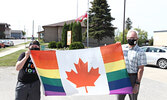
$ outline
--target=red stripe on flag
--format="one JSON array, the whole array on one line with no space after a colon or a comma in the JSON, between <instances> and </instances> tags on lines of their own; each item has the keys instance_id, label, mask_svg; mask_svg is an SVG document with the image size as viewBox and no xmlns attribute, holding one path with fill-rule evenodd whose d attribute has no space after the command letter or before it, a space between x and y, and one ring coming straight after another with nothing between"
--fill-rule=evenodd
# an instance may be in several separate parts
<instances>
[{"instance_id":1,"label":"red stripe on flag","mask_svg":"<svg viewBox=\"0 0 167 100\"><path fill-rule=\"evenodd\" d=\"M43 51L31 50L31 56L32 56L37 68L46 69L58 69L58 65L56 55L56 51Z\"/></svg>"},{"instance_id":2,"label":"red stripe on flag","mask_svg":"<svg viewBox=\"0 0 167 100\"><path fill-rule=\"evenodd\" d=\"M123 60L124 58L122 50L121 43L116 43L114 44L113 44L105 46L100 47L101 52L103 59L104 63L108 63L120 60Z\"/></svg>"}]
</instances>

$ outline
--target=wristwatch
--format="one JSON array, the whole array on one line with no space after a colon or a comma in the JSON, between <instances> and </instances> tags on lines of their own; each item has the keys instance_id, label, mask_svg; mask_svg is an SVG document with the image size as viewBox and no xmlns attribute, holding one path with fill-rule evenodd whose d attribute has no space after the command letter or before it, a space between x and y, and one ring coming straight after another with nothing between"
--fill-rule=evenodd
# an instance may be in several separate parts
<instances>
[{"instance_id":1,"label":"wristwatch","mask_svg":"<svg viewBox=\"0 0 167 100\"><path fill-rule=\"evenodd\" d=\"M137 81L134 83L140 85L140 82Z\"/></svg>"}]
</instances>

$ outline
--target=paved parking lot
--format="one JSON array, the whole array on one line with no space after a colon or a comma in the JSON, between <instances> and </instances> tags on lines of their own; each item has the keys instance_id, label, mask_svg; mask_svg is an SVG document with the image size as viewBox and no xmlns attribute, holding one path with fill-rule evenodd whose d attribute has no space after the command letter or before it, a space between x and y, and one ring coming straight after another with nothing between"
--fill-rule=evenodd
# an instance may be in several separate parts
<instances>
[{"instance_id":1,"label":"paved parking lot","mask_svg":"<svg viewBox=\"0 0 167 100\"><path fill-rule=\"evenodd\" d=\"M141 85L140 93L139 96L139 100L166 100L167 98L166 92L167 90L167 69L165 70L157 68L151 67L145 67L145 70ZM14 91L16 83L17 76L18 72L16 71L14 67L0 67L0 100L14 100ZM41 100L116 100L116 96L114 95L105 95L87 96L68 96L64 97L60 96L54 97L56 96L45 97L42 93ZM129 100L128 96L127 95L126 100Z\"/></svg>"}]
</instances>

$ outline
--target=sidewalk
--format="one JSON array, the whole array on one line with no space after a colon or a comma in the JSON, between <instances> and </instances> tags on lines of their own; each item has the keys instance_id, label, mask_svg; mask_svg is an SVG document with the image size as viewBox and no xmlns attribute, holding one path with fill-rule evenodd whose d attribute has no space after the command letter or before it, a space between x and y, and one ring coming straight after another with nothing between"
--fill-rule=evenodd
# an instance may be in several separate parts
<instances>
[{"instance_id":1,"label":"sidewalk","mask_svg":"<svg viewBox=\"0 0 167 100\"><path fill-rule=\"evenodd\" d=\"M18 46L14 48L9 48L5 51L1 51L0 53L0 57L2 57L6 55L10 54L22 49L25 49L26 45L25 47L25 44Z\"/></svg>"}]
</instances>

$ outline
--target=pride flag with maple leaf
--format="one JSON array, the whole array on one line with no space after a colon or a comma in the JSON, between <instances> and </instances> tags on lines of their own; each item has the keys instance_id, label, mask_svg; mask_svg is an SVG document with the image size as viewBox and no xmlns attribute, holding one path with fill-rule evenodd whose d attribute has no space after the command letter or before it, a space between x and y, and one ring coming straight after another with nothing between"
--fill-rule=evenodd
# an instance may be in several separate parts
<instances>
[{"instance_id":1,"label":"pride flag with maple leaf","mask_svg":"<svg viewBox=\"0 0 167 100\"><path fill-rule=\"evenodd\" d=\"M47 95L92 95L113 94L128 94L132 93L132 89L129 77L126 70L124 58L121 45L120 43L115 43L117 44L113 44L105 46L93 48L85 49L74 50L70 50L62 51L64 50L48 51L38 51L32 50L31 53L31 58L32 58L44 89L44 94Z\"/></svg>"}]
</instances>

